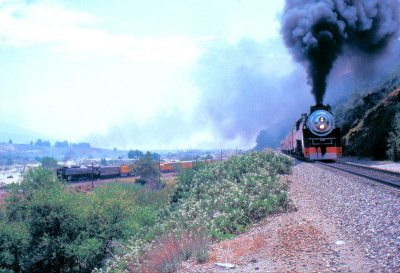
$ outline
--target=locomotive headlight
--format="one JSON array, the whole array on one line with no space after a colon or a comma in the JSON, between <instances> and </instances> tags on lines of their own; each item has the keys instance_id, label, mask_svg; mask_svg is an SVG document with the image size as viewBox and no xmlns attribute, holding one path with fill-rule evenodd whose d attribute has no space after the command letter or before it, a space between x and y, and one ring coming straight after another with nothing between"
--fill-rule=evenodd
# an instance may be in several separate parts
<instances>
[{"instance_id":1,"label":"locomotive headlight","mask_svg":"<svg viewBox=\"0 0 400 273\"><path fill-rule=\"evenodd\" d=\"M334 119L333 115L329 112L325 110L317 110L310 114L310 115L307 119L307 123L306 123L308 128L314 135L321 136L325 136L332 132L334 128Z\"/></svg>"}]
</instances>

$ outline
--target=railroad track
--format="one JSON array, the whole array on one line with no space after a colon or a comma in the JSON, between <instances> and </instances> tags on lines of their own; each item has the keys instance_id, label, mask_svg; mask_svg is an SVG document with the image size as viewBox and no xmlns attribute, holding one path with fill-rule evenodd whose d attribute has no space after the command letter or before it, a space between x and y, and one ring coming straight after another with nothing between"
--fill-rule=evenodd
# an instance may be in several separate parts
<instances>
[{"instance_id":1,"label":"railroad track","mask_svg":"<svg viewBox=\"0 0 400 273\"><path fill-rule=\"evenodd\" d=\"M354 164L342 162L334 162L330 163L320 162L315 162L315 163L335 169L339 170L356 175L384 184L388 185L393 187L400 188L400 173L389 171Z\"/></svg>"}]
</instances>

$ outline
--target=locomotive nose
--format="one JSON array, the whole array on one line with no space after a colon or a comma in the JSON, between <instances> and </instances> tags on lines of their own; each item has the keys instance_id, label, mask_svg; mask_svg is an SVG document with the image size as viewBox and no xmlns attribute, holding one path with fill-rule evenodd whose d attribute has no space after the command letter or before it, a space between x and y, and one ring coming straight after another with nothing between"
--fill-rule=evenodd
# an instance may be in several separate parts
<instances>
[{"instance_id":1,"label":"locomotive nose","mask_svg":"<svg viewBox=\"0 0 400 273\"><path fill-rule=\"evenodd\" d=\"M307 123L308 128L312 131L312 133L318 136L325 136L329 134L334 128L334 119L332 114L327 111L323 110L317 110L312 113L309 117Z\"/></svg>"}]
</instances>

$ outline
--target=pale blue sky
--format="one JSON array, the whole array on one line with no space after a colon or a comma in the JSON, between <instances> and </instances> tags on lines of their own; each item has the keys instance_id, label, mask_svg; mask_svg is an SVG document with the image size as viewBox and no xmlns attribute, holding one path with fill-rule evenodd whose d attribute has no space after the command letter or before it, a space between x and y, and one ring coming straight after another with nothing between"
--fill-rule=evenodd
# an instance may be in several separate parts
<instances>
[{"instance_id":1,"label":"pale blue sky","mask_svg":"<svg viewBox=\"0 0 400 273\"><path fill-rule=\"evenodd\" d=\"M252 126L250 131L242 135L240 131L228 138L220 131L218 123L210 121L204 102L212 100L212 93L207 88L208 77L207 70L215 65L207 57L222 49L234 49L240 59L234 62L237 67L248 66L253 68L256 62L261 76L272 79L278 79L293 72L295 68L287 51L283 46L279 33L279 16L285 1L240 0L160 1L108 1L104 0L72 1L0 1L0 124L11 123L46 136L52 139L78 141L88 140L100 146L127 148L211 148L252 147L259 130L269 125L266 121ZM259 52L259 57L255 55L247 60L242 40L256 48L249 53ZM220 71L224 71L236 57L229 55L224 64L219 61ZM5 141L8 136L2 136L0 141ZM268 100L267 96L259 99Z\"/></svg>"}]
</instances>

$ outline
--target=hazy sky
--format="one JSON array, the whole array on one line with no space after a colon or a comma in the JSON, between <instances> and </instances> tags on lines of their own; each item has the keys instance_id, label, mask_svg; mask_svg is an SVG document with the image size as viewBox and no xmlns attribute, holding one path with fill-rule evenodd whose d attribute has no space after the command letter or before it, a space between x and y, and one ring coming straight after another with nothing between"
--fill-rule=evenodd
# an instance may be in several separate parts
<instances>
[{"instance_id":1,"label":"hazy sky","mask_svg":"<svg viewBox=\"0 0 400 273\"><path fill-rule=\"evenodd\" d=\"M279 79L293 72L296 68L282 43L279 32L279 16L285 1L246 0L116 1L103 0L29 1L0 0L0 123L12 123L55 140L90 141L97 146L128 148L242 148L254 146L258 131L266 127L272 116L266 116L263 123L264 107L271 108L271 101L277 96L273 91L277 86L266 79ZM238 88L242 81L234 86L237 76L255 84ZM299 74L299 88L305 88L305 75ZM259 92L251 93L252 88L266 90L261 97ZM312 95L305 92L305 106ZM247 89L252 97L245 101ZM257 122L252 121L252 110L257 118ZM236 121L244 126L235 128ZM257 107L250 105L255 101L259 103Z\"/></svg>"}]
</instances>

